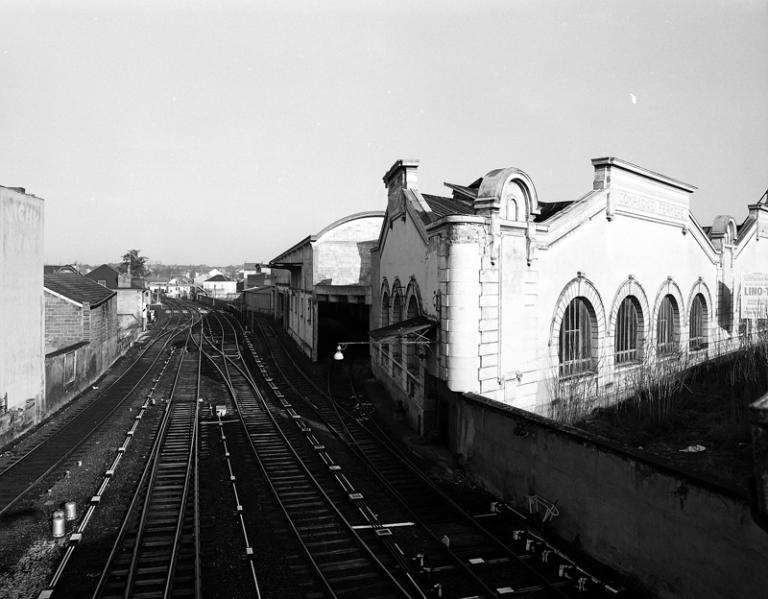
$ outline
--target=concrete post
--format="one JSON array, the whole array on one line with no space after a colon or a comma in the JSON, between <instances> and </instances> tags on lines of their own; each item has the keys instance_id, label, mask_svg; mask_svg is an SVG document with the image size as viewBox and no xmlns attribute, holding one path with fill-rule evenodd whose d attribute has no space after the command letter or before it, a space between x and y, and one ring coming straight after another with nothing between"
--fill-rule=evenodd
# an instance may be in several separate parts
<instances>
[{"instance_id":1,"label":"concrete post","mask_svg":"<svg viewBox=\"0 0 768 599\"><path fill-rule=\"evenodd\" d=\"M764 528L768 529L768 394L766 394L750 405L749 412L753 457L753 488L752 507L756 522Z\"/></svg>"}]
</instances>

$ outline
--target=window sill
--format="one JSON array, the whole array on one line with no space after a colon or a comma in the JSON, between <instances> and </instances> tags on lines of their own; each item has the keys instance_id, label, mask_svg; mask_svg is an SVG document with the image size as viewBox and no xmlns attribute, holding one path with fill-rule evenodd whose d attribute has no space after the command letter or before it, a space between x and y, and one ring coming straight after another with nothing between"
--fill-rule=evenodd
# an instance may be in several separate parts
<instances>
[{"instance_id":1,"label":"window sill","mask_svg":"<svg viewBox=\"0 0 768 599\"><path fill-rule=\"evenodd\" d=\"M560 383L565 383L578 382L582 380L587 380L592 378L596 378L598 374L597 371L584 371L576 373L567 374L567 375L560 374L558 379Z\"/></svg>"},{"instance_id":2,"label":"window sill","mask_svg":"<svg viewBox=\"0 0 768 599\"><path fill-rule=\"evenodd\" d=\"M643 364L642 360L634 360L620 363L621 364L615 363L614 367L616 371L624 372L639 369Z\"/></svg>"}]
</instances>

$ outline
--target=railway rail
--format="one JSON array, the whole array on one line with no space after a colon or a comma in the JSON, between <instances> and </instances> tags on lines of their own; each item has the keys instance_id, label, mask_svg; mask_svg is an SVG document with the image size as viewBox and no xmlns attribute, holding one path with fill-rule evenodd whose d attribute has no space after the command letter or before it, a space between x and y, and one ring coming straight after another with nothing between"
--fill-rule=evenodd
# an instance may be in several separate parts
<instances>
[{"instance_id":1,"label":"railway rail","mask_svg":"<svg viewBox=\"0 0 768 599\"><path fill-rule=\"evenodd\" d=\"M512 596L549 597L607 597L626 595L621 587L604 582L581 567L538 535L520 523L510 531L510 543L504 543L500 538L509 531L496 525L501 521L501 508L483 515L483 522L465 510L427 477L369 420L350 409L346 409L320 388L300 369L272 330L259 321L259 337L275 368L265 376L282 379L291 390L294 398L303 398L317 414L351 449L398 502L413 521L434 540L442 541L441 551L422 552L418 557L423 576L436 583L444 594L459 591L455 596L465 596L465 578L474 580L478 596L499 597Z\"/></svg>"},{"instance_id":2,"label":"railway rail","mask_svg":"<svg viewBox=\"0 0 768 599\"><path fill-rule=\"evenodd\" d=\"M9 512L48 476L61 467L62 463L87 442L93 432L109 420L110 416L144 383L151 374L178 332L182 315L178 309L168 319L161 330L156 332L147 345L133 362L91 402L78 406L66 422L54 427L33 446L0 473L0 517Z\"/></svg>"},{"instance_id":3,"label":"railway rail","mask_svg":"<svg viewBox=\"0 0 768 599\"><path fill-rule=\"evenodd\" d=\"M197 498L198 480L197 472L198 418L201 352L195 350L190 330L156 441L105 566L94 591L93 598L144 597L200 597L200 578L198 506Z\"/></svg>"},{"instance_id":4,"label":"railway rail","mask_svg":"<svg viewBox=\"0 0 768 599\"><path fill-rule=\"evenodd\" d=\"M321 447L307 443L310 429L285 402L278 407L269 405L242 361L237 335L230 320L219 319L221 335L209 341L217 355L216 364L226 382L237 408L238 417L247 436L247 442L288 525L321 586L322 596L359 598L424 597L419 588L398 563L404 554L386 538L388 531L379 525L383 541L374 548L365 542L350 520L350 514L364 513L373 521L376 515L364 507L361 496L348 487L343 502L331 497L318 477L331 478L349 484L338 466L327 457L321 463L316 456Z\"/></svg>"},{"instance_id":5,"label":"railway rail","mask_svg":"<svg viewBox=\"0 0 768 599\"><path fill-rule=\"evenodd\" d=\"M114 397L112 411L136 391L170 343L175 344L178 367L162 416L152 411L157 434L127 510L96 581L85 584L91 597L207 597L205 573L220 581L200 560L201 513L219 511L219 506L200 505L199 446L220 450L218 457L207 457L208 468L225 468L233 509L216 516L230 519L228 540L219 544L231 564L241 559L246 567L240 580L248 596L369 599L405 597L458 599L522 597L537 598L587 598L628 597L628 593L570 558L529 527L524 516L498 502L493 509L447 492L428 478L367 414L352 380L329 379L325 390L300 367L271 325L259 319L255 332L247 334L233 316L212 309L197 321L194 313L182 320L182 306L176 306L166 329L102 395ZM269 549L258 547L265 518L274 518L274 527L285 531L285 558L295 579L277 595L256 555ZM73 533L64 558L45 597L67 596L72 587L55 585L82 535ZM103 423L111 412L92 412L86 407L71 423L92 429L97 414ZM60 462L49 458L46 468L9 506L54 471ZM209 501L222 495L206 489ZM80 444L75 442L65 455L71 456ZM201 391L201 377L206 375L206 391ZM208 585L213 594L228 592Z\"/></svg>"}]
</instances>

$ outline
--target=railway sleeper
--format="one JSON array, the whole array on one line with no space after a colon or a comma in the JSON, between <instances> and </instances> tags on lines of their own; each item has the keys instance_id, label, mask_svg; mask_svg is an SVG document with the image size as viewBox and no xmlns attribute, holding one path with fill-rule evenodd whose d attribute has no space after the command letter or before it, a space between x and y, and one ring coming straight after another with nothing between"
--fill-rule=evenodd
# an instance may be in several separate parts
<instances>
[{"instance_id":1,"label":"railway sleeper","mask_svg":"<svg viewBox=\"0 0 768 599\"><path fill-rule=\"evenodd\" d=\"M360 570L364 572L370 571L371 565L369 560L361 557L361 558L338 561L331 561L320 564L324 574L327 574L340 571L351 573L356 570Z\"/></svg>"},{"instance_id":2,"label":"railway sleeper","mask_svg":"<svg viewBox=\"0 0 768 599\"><path fill-rule=\"evenodd\" d=\"M362 582L373 580L380 580L381 576L378 572L371 571L370 562L360 573L349 573L342 576L326 577L332 587L343 585L349 587L354 584L356 589L357 589Z\"/></svg>"},{"instance_id":3,"label":"railway sleeper","mask_svg":"<svg viewBox=\"0 0 768 599\"><path fill-rule=\"evenodd\" d=\"M332 519L325 523L318 523L316 519L309 525L303 525L297 524L296 527L301 533L311 533L313 534L322 533L322 531L339 531L340 529L338 524L333 517ZM294 522L295 522L297 518L293 518Z\"/></svg>"},{"instance_id":4,"label":"railway sleeper","mask_svg":"<svg viewBox=\"0 0 768 599\"><path fill-rule=\"evenodd\" d=\"M337 549L333 549L326 551L317 551L312 554L317 560L334 559L344 555L359 554L359 549L355 547L345 547Z\"/></svg>"},{"instance_id":5,"label":"railway sleeper","mask_svg":"<svg viewBox=\"0 0 768 599\"><path fill-rule=\"evenodd\" d=\"M305 544L308 548L313 549L317 547L329 547L333 546L344 545L350 547L357 547L351 544L348 537L345 535L335 539L331 539L320 541L306 541Z\"/></svg>"}]
</instances>

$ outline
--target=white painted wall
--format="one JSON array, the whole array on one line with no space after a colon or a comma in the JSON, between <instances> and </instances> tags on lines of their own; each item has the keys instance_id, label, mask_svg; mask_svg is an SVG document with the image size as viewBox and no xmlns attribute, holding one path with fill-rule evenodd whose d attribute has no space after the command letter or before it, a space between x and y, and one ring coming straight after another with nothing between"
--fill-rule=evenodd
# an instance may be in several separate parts
<instances>
[{"instance_id":1,"label":"white painted wall","mask_svg":"<svg viewBox=\"0 0 768 599\"><path fill-rule=\"evenodd\" d=\"M0 367L0 400L7 395L8 410L23 409L28 400L42 401L44 395L43 264L43 238L44 204L42 199L8 188L0 187L0 290Z\"/></svg>"}]
</instances>

